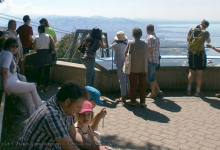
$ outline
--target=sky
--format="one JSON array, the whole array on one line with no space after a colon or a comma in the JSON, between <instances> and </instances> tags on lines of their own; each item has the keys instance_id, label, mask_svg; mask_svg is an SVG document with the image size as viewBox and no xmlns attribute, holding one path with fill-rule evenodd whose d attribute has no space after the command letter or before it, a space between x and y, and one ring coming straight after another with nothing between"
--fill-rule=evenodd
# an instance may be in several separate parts
<instances>
[{"instance_id":1,"label":"sky","mask_svg":"<svg viewBox=\"0 0 220 150\"><path fill-rule=\"evenodd\" d=\"M4 0L4 2L0 4L0 13L4 13L10 15L22 16L28 14L31 16L56 15L75 16L81 16L85 17L96 16L96 15L110 18L115 17L120 17L132 19L155 19L178 20L200 20L204 19L209 20L214 20L218 21L220 13L220 0Z\"/></svg>"}]
</instances>

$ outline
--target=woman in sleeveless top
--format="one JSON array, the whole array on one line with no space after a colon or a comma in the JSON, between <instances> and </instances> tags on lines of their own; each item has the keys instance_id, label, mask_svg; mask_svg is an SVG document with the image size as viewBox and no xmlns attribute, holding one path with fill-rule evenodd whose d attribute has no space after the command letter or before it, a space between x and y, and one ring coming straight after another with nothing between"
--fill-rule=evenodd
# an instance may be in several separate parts
<instances>
[{"instance_id":1,"label":"woman in sleeveless top","mask_svg":"<svg viewBox=\"0 0 220 150\"><path fill-rule=\"evenodd\" d=\"M45 25L41 25L38 27L38 31L39 35L35 37L33 45L33 49L38 51L35 57L34 66L35 71L37 76L36 75L37 81L37 88L40 89L41 87L41 77L43 73L45 78L44 83L44 90L45 92L48 91L48 86L50 78L50 68L52 64L52 60L50 48L50 43L54 48L55 46L54 42L51 36L45 33Z\"/></svg>"},{"instance_id":2,"label":"woman in sleeveless top","mask_svg":"<svg viewBox=\"0 0 220 150\"><path fill-rule=\"evenodd\" d=\"M101 32L101 30L99 28L95 27L94 27L91 32L91 33L87 38L85 42L86 42L86 48L85 52L82 57L82 61L84 64L87 70L86 73L86 85L91 86L93 86L94 82L95 72L95 63L96 51L100 48L106 48L106 40L104 34L102 37ZM103 41L103 42L101 41L102 39Z\"/></svg>"}]
</instances>

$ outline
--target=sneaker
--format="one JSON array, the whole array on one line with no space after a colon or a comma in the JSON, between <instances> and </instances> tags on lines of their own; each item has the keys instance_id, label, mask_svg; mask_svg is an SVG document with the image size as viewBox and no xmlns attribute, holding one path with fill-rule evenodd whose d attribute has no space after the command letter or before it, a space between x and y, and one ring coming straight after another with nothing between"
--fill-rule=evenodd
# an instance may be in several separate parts
<instances>
[{"instance_id":1,"label":"sneaker","mask_svg":"<svg viewBox=\"0 0 220 150\"><path fill-rule=\"evenodd\" d=\"M199 97L203 96L204 94L200 91L201 92L196 92L194 95L194 96Z\"/></svg>"},{"instance_id":2,"label":"sneaker","mask_svg":"<svg viewBox=\"0 0 220 150\"><path fill-rule=\"evenodd\" d=\"M191 90L187 90L186 95L191 96Z\"/></svg>"}]
</instances>

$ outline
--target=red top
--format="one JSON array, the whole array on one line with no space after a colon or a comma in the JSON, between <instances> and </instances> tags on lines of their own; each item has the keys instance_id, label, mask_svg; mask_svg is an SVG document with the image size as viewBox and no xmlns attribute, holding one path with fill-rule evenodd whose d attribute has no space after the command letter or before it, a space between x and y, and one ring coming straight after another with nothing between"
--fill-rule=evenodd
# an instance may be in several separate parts
<instances>
[{"instance_id":1,"label":"red top","mask_svg":"<svg viewBox=\"0 0 220 150\"><path fill-rule=\"evenodd\" d=\"M23 48L24 49L28 48L31 46L32 42L32 41L29 40L29 35L33 35L33 31L31 26L25 24L23 25L18 28L16 32L19 34L20 38Z\"/></svg>"}]
</instances>

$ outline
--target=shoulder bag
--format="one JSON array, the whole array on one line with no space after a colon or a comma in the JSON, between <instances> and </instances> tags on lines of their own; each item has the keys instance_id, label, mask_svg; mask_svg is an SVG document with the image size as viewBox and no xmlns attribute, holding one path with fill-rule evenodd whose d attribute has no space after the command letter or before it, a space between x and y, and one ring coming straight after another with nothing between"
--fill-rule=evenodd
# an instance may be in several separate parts
<instances>
[{"instance_id":1,"label":"shoulder bag","mask_svg":"<svg viewBox=\"0 0 220 150\"><path fill-rule=\"evenodd\" d=\"M130 74L131 62L131 60L130 47L129 50L127 53L123 67L123 72L126 74Z\"/></svg>"}]
</instances>

